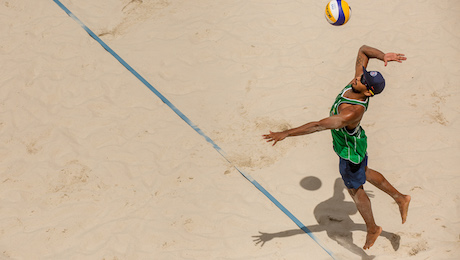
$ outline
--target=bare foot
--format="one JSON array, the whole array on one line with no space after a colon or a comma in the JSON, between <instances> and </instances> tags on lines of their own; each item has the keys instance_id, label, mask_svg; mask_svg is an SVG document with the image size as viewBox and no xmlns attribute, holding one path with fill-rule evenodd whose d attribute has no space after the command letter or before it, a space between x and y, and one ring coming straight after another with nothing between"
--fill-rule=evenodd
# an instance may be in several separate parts
<instances>
[{"instance_id":1,"label":"bare foot","mask_svg":"<svg viewBox=\"0 0 460 260\"><path fill-rule=\"evenodd\" d=\"M382 232L382 228L379 226L377 226L377 228L375 232L372 232L368 231L367 234L366 238L366 242L363 248L364 249L369 249L371 247Z\"/></svg>"},{"instance_id":2,"label":"bare foot","mask_svg":"<svg viewBox=\"0 0 460 260\"><path fill-rule=\"evenodd\" d=\"M403 225L406 221L407 216L408 212L409 204L411 200L411 196L409 195L404 195L404 199L399 203L398 203L402 219L402 223Z\"/></svg>"}]
</instances>

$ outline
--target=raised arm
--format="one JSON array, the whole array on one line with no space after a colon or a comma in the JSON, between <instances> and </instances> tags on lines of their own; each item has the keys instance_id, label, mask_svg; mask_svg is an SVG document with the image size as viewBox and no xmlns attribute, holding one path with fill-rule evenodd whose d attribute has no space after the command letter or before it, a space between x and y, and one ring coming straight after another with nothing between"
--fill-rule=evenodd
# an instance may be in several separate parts
<instances>
[{"instance_id":1,"label":"raised arm","mask_svg":"<svg viewBox=\"0 0 460 260\"><path fill-rule=\"evenodd\" d=\"M367 67L369 59L375 58L384 61L385 65L386 67L389 61L396 61L400 63L404 60L406 60L407 59L404 54L398 53L384 53L381 51L375 48L368 46L365 45L361 46L358 52L355 69L355 77L359 76L363 73L362 66Z\"/></svg>"},{"instance_id":2,"label":"raised arm","mask_svg":"<svg viewBox=\"0 0 460 260\"><path fill-rule=\"evenodd\" d=\"M364 108L361 106L349 106L341 111L338 115L331 116L323 119L319 121L315 121L307 123L301 126L280 132L271 132L267 135L263 135L263 138L269 142L274 141L273 145L289 136L296 136L309 134L329 129L337 129L342 128L351 124L354 124L360 121L364 112Z\"/></svg>"}]
</instances>

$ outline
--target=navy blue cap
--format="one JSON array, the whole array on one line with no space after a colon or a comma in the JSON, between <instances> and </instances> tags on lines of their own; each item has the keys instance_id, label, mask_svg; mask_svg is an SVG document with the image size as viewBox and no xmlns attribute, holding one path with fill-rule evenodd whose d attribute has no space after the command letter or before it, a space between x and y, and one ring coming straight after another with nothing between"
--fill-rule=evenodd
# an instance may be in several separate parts
<instances>
[{"instance_id":1,"label":"navy blue cap","mask_svg":"<svg viewBox=\"0 0 460 260\"><path fill-rule=\"evenodd\" d=\"M363 65L363 75L367 84L368 88L369 92L370 91L375 95L380 93L384 90L385 86L385 81L381 73L377 71L372 71L368 72Z\"/></svg>"}]
</instances>

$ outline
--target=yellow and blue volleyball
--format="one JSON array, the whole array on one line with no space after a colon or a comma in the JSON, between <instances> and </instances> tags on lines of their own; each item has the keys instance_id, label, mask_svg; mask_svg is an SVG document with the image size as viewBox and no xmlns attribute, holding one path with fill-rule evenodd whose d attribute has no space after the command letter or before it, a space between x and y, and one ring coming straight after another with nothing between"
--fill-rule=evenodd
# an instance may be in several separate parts
<instances>
[{"instance_id":1,"label":"yellow and blue volleyball","mask_svg":"<svg viewBox=\"0 0 460 260\"><path fill-rule=\"evenodd\" d=\"M342 25L346 23L347 23L350 18L351 14L351 9L347 2L340 0L332 0L326 5L325 14L326 18L330 24L338 26Z\"/></svg>"}]
</instances>

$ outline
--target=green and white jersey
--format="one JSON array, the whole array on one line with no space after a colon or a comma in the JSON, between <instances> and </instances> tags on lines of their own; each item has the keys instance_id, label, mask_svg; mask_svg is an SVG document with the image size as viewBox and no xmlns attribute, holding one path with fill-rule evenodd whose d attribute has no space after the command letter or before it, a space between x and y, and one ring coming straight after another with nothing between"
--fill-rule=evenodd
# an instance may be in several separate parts
<instances>
[{"instance_id":1,"label":"green and white jersey","mask_svg":"<svg viewBox=\"0 0 460 260\"><path fill-rule=\"evenodd\" d=\"M331 130L333 141L333 147L338 156L342 158L350 161L358 165L364 158L366 154L367 148L367 138L364 129L359 125L350 132L346 127L339 129L333 129ZM344 93L348 90L351 89L351 85L347 85L337 97L330 111L330 115L337 115L339 106L344 103L348 104L359 105L363 106L367 110L369 102L369 98L364 101L357 100L351 99L344 97Z\"/></svg>"}]
</instances>

